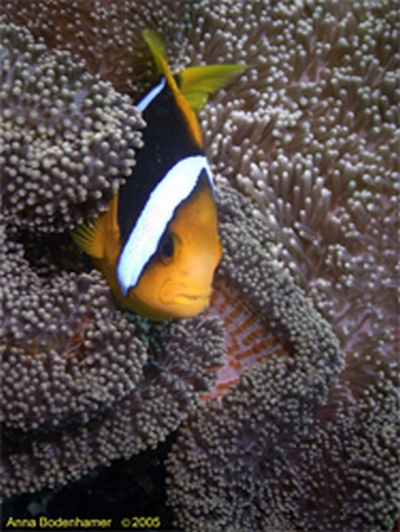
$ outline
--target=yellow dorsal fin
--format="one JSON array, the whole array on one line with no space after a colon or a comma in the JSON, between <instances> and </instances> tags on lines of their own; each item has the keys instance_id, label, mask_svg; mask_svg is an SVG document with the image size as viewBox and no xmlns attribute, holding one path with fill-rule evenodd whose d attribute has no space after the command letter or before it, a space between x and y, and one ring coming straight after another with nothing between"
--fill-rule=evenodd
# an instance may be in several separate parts
<instances>
[{"instance_id":1,"label":"yellow dorsal fin","mask_svg":"<svg viewBox=\"0 0 400 532\"><path fill-rule=\"evenodd\" d=\"M186 117L189 128L192 133L195 140L199 146L202 146L202 138L200 128L193 110L179 88L171 72L167 62L165 48L163 43L159 36L151 29L145 29L142 33L143 37L150 49L157 67L160 73L165 76L167 82L173 93L177 103Z\"/></svg>"},{"instance_id":2,"label":"yellow dorsal fin","mask_svg":"<svg viewBox=\"0 0 400 532\"><path fill-rule=\"evenodd\" d=\"M178 77L180 84L180 89L193 111L197 113L203 108L209 95L221 88L238 72L250 66L243 64L215 64L211 65L189 67L180 73Z\"/></svg>"},{"instance_id":3,"label":"yellow dorsal fin","mask_svg":"<svg viewBox=\"0 0 400 532\"><path fill-rule=\"evenodd\" d=\"M165 64L169 70L167 61L166 57L166 52L164 44L162 40L155 31L150 29L146 29L142 31L142 35L151 52L159 73L161 74L165 74Z\"/></svg>"},{"instance_id":4,"label":"yellow dorsal fin","mask_svg":"<svg viewBox=\"0 0 400 532\"><path fill-rule=\"evenodd\" d=\"M71 236L81 249L94 258L104 258L106 254L106 245L109 245L110 239L117 239L119 242L119 230L117 216L118 191L109 203L109 210L101 215L97 218L81 225L71 232Z\"/></svg>"}]
</instances>

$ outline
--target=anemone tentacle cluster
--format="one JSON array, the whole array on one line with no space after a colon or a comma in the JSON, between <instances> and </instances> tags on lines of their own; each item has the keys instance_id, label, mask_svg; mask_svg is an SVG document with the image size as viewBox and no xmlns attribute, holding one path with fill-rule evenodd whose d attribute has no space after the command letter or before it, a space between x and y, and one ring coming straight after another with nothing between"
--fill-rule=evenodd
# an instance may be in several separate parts
<instances>
[{"instance_id":1,"label":"anemone tentacle cluster","mask_svg":"<svg viewBox=\"0 0 400 532\"><path fill-rule=\"evenodd\" d=\"M146 28L152 28L161 34L170 54L170 62L175 70L180 68L184 59L183 54L186 35L192 26L193 14L200 1L170 0L153 0L150 5L146 0L122 0L118 2L101 0L59 0L55 3L51 0L33 0L28 3L23 0L5 0L0 7L0 11L7 21L27 27L34 37L43 39L48 49L68 51L76 57L84 60L89 73L100 76L102 80L111 81L116 90L136 98L142 95L144 86L150 86L154 81L154 72L149 51L142 38L141 31Z\"/></svg>"},{"instance_id":2,"label":"anemone tentacle cluster","mask_svg":"<svg viewBox=\"0 0 400 532\"><path fill-rule=\"evenodd\" d=\"M199 530L224 530L230 526L237 530L262 529L262 520L257 515L257 508L264 505L258 499L258 481L266 488L273 479L272 473L284 456L298 441L299 433L316 408L324 402L329 389L342 366L342 357L337 338L330 327L275 259L272 252L274 245L272 236L254 215L254 209L229 191L220 188L219 199L223 243L226 254L221 263L219 275L238 288L241 296L246 299L256 315L261 316L265 331L272 330L285 347L285 352L264 357L241 375L237 383L228 388L220 401L210 401L190 415L179 435L168 460L170 476L169 497L181 525Z\"/></svg>"},{"instance_id":3,"label":"anemone tentacle cluster","mask_svg":"<svg viewBox=\"0 0 400 532\"><path fill-rule=\"evenodd\" d=\"M7 288L3 302L4 318L2 324L2 407L1 416L3 443L2 452L1 487L2 497L62 484L86 474L90 470L122 456L128 457L144 449L154 447L177 427L189 409L194 407L197 397L208 388L213 378L212 368L220 362L223 351L221 331L215 318L190 320L183 326L178 323L159 328L134 323L115 308L107 284L96 271L81 274L62 272L50 279L39 277L25 258L22 246L7 238L3 238L1 270L2 280Z\"/></svg>"},{"instance_id":4,"label":"anemone tentacle cluster","mask_svg":"<svg viewBox=\"0 0 400 532\"><path fill-rule=\"evenodd\" d=\"M271 248L278 265L290 273L331 323L345 352L345 365L329 393L326 404L316 408L299 433L296 446L291 448L284 438L270 444L273 436L258 441L254 435L266 428L264 401L270 395L266 383L262 394L249 386L236 404L229 404L237 390L229 388L220 405L211 403L187 418L169 459L170 482L169 495L180 525L195 530L296 530L391 529L400 512L398 475L399 461L399 416L398 305L395 292L399 252L397 237L400 159L398 2L299 2L295 4L266 2L216 3L203 2L187 49L192 62L239 61L253 65L238 83L222 92L202 111L202 126L218 183L227 183L252 199L257 217L267 226L279 244ZM282 399L291 373L285 359L275 405L268 427L275 436L274 421L281 428L292 410ZM252 271L253 259L244 258L243 271ZM256 283L248 292L260 295ZM242 377L258 374L254 367ZM249 420L241 412L246 404ZM248 447L241 443L248 434ZM239 246L235 236L232 249Z\"/></svg>"},{"instance_id":5,"label":"anemone tentacle cluster","mask_svg":"<svg viewBox=\"0 0 400 532\"><path fill-rule=\"evenodd\" d=\"M57 51L53 54L48 53L43 42L36 42L27 30L13 25L2 24L0 28L2 48L1 76L2 80L1 105L3 118L0 133L4 143L1 158L3 173L2 185L3 209L5 217L13 217L13 223L25 228L47 232L71 229L88 216L94 216L106 209L107 203L125 178L131 174L135 163L134 151L141 146L139 129L145 125L128 97L118 94L109 83L86 73L84 61L74 62L68 52Z\"/></svg>"}]
</instances>

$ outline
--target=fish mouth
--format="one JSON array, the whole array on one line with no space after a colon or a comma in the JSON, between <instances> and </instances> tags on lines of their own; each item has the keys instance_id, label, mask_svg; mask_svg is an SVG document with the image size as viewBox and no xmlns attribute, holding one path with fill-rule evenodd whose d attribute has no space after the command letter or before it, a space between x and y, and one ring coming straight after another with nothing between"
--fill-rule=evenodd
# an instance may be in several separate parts
<instances>
[{"instance_id":1,"label":"fish mouth","mask_svg":"<svg viewBox=\"0 0 400 532\"><path fill-rule=\"evenodd\" d=\"M166 283L161 291L160 295L163 302L167 304L198 305L202 305L206 306L208 304L211 294L211 290L203 291L205 290L199 291L189 290L188 288L181 285L174 285L171 283Z\"/></svg>"},{"instance_id":2,"label":"fish mouth","mask_svg":"<svg viewBox=\"0 0 400 532\"><path fill-rule=\"evenodd\" d=\"M203 295L199 295L183 293L179 293L173 298L175 299L173 300L185 302L183 301L194 302L201 302L208 303L208 302L210 298L210 294Z\"/></svg>"}]
</instances>

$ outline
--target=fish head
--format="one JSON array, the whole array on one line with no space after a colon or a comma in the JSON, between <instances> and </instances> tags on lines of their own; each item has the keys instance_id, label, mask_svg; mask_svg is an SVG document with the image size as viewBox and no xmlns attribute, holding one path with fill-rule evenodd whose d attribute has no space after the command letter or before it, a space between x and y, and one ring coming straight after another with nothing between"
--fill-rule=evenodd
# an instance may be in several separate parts
<instances>
[{"instance_id":1,"label":"fish head","mask_svg":"<svg viewBox=\"0 0 400 532\"><path fill-rule=\"evenodd\" d=\"M144 270L137 285L129 291L128 297L131 308L135 308L140 314L155 320L163 320L171 318L188 318L197 315L207 307L210 299L214 274L222 255L222 248L218 233L217 211L211 187L203 186L177 209L174 218L168 226L160 241L156 252Z\"/></svg>"}]
</instances>

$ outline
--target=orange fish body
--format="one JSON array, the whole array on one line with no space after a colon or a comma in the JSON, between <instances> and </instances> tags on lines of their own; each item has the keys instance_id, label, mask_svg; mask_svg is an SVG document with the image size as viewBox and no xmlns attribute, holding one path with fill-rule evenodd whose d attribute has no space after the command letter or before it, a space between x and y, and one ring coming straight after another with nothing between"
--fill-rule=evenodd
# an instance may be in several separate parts
<instances>
[{"instance_id":1,"label":"orange fish body","mask_svg":"<svg viewBox=\"0 0 400 532\"><path fill-rule=\"evenodd\" d=\"M218 231L217 211L214 196L211 171L202 147L201 133L195 114L204 104L208 95L221 86L244 65L216 65L189 68L179 75L180 88L170 72L162 43L154 32L147 30L142 32L162 76L160 82L136 104L147 124L143 134L144 146L137 153L135 171L112 199L108 211L96 219L77 228L71 236L90 255L108 282L116 298L126 307L148 318L159 321L171 318L185 318L197 315L208 305L214 273L222 254Z\"/></svg>"}]
</instances>

